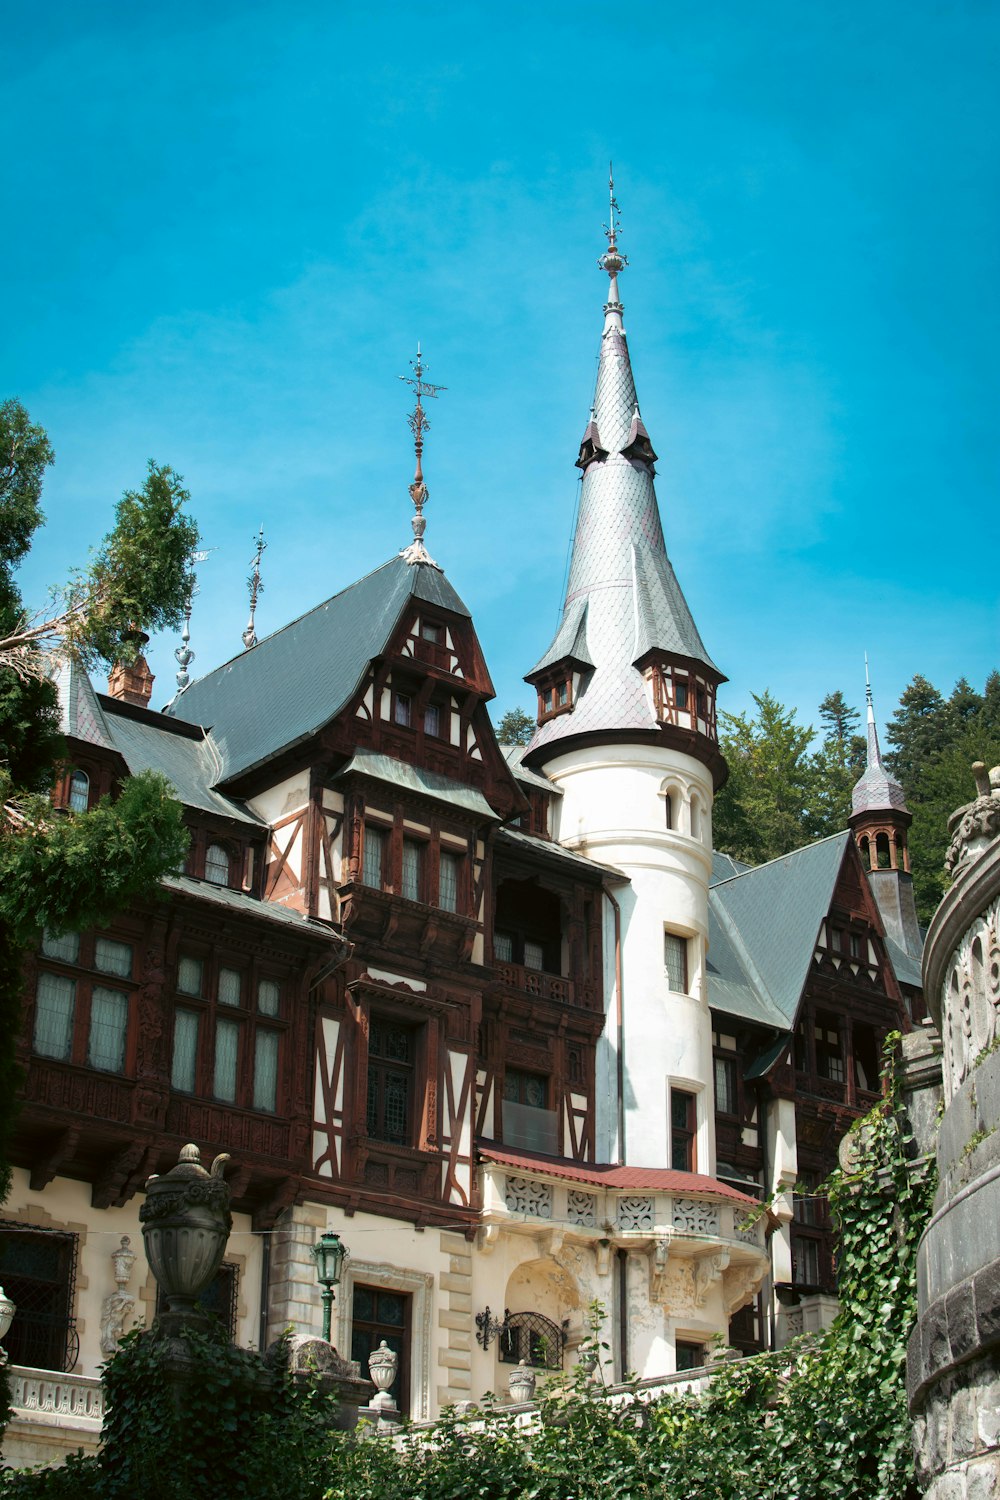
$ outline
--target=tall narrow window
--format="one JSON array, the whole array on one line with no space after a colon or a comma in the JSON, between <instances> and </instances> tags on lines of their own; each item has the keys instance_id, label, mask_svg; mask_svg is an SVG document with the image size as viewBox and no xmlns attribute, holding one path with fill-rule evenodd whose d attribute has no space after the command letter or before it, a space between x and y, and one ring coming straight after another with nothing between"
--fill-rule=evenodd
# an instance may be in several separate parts
<instances>
[{"instance_id":1,"label":"tall narrow window","mask_svg":"<svg viewBox=\"0 0 1000 1500\"><path fill-rule=\"evenodd\" d=\"M212 844L207 849L205 861L205 879L211 883L221 886L228 886L230 882L230 860L228 852L220 844Z\"/></svg>"},{"instance_id":2,"label":"tall narrow window","mask_svg":"<svg viewBox=\"0 0 1000 1500\"><path fill-rule=\"evenodd\" d=\"M402 894L407 900L420 901L422 897L423 846L414 840L404 838L402 853Z\"/></svg>"},{"instance_id":3,"label":"tall narrow window","mask_svg":"<svg viewBox=\"0 0 1000 1500\"><path fill-rule=\"evenodd\" d=\"M194 1093L196 1089L196 1068L200 1018L197 1013L178 1008L175 1014L171 1084L174 1089L188 1093Z\"/></svg>"},{"instance_id":4,"label":"tall narrow window","mask_svg":"<svg viewBox=\"0 0 1000 1500\"><path fill-rule=\"evenodd\" d=\"M676 825L675 802L675 794L672 792L667 792L664 799L665 805L665 825L668 830L673 830Z\"/></svg>"},{"instance_id":5,"label":"tall narrow window","mask_svg":"<svg viewBox=\"0 0 1000 1500\"><path fill-rule=\"evenodd\" d=\"M42 1056L68 1061L71 1057L76 985L66 977L42 971L38 978L34 1027L34 1050Z\"/></svg>"},{"instance_id":6,"label":"tall narrow window","mask_svg":"<svg viewBox=\"0 0 1000 1500\"><path fill-rule=\"evenodd\" d=\"M410 1296L391 1290L355 1284L353 1291L351 1357L367 1368L368 1357L383 1342L399 1356L395 1379L389 1389L399 1410L408 1413Z\"/></svg>"},{"instance_id":7,"label":"tall narrow window","mask_svg":"<svg viewBox=\"0 0 1000 1500\"><path fill-rule=\"evenodd\" d=\"M373 1020L370 1027L367 1105L367 1132L372 1138L400 1145L409 1145L411 1136L410 1109L413 1067L413 1032L394 1023Z\"/></svg>"},{"instance_id":8,"label":"tall narrow window","mask_svg":"<svg viewBox=\"0 0 1000 1500\"><path fill-rule=\"evenodd\" d=\"M695 1171L696 1102L695 1095L673 1087L670 1091L671 1125L671 1167L675 1170L690 1172Z\"/></svg>"},{"instance_id":9,"label":"tall narrow window","mask_svg":"<svg viewBox=\"0 0 1000 1500\"><path fill-rule=\"evenodd\" d=\"M688 943L687 939L676 934L665 932L664 937L664 966L669 988L680 993L688 993L688 965L687 961Z\"/></svg>"},{"instance_id":10,"label":"tall narrow window","mask_svg":"<svg viewBox=\"0 0 1000 1500\"><path fill-rule=\"evenodd\" d=\"M716 1056L714 1060L715 1086L715 1107L718 1112L728 1114L737 1114L737 1080L735 1059Z\"/></svg>"},{"instance_id":11,"label":"tall narrow window","mask_svg":"<svg viewBox=\"0 0 1000 1500\"><path fill-rule=\"evenodd\" d=\"M494 957L496 962L505 963L513 962L514 954L514 943L512 934L498 931L494 933Z\"/></svg>"},{"instance_id":12,"label":"tall narrow window","mask_svg":"<svg viewBox=\"0 0 1000 1500\"><path fill-rule=\"evenodd\" d=\"M89 804L89 777L82 770L74 770L70 778L69 791L69 809L75 812L87 811Z\"/></svg>"},{"instance_id":13,"label":"tall narrow window","mask_svg":"<svg viewBox=\"0 0 1000 1500\"><path fill-rule=\"evenodd\" d=\"M381 829L366 824L364 832L364 848L362 880L365 885L378 890L383 887L386 846L386 832Z\"/></svg>"},{"instance_id":14,"label":"tall narrow window","mask_svg":"<svg viewBox=\"0 0 1000 1500\"><path fill-rule=\"evenodd\" d=\"M532 940L526 939L524 943L524 967L540 971L544 969L544 949L542 944Z\"/></svg>"},{"instance_id":15,"label":"tall narrow window","mask_svg":"<svg viewBox=\"0 0 1000 1500\"><path fill-rule=\"evenodd\" d=\"M445 911L458 912L458 895L461 861L459 856L443 850L440 855L439 876L439 906Z\"/></svg>"},{"instance_id":16,"label":"tall narrow window","mask_svg":"<svg viewBox=\"0 0 1000 1500\"><path fill-rule=\"evenodd\" d=\"M394 699L393 712L394 723L399 726L408 727L411 723L412 700L408 695L396 694Z\"/></svg>"},{"instance_id":17,"label":"tall narrow window","mask_svg":"<svg viewBox=\"0 0 1000 1500\"><path fill-rule=\"evenodd\" d=\"M92 988L88 1061L91 1067L103 1071L120 1073L124 1070L128 1013L128 998L123 992L96 985Z\"/></svg>"},{"instance_id":18,"label":"tall narrow window","mask_svg":"<svg viewBox=\"0 0 1000 1500\"><path fill-rule=\"evenodd\" d=\"M253 1103L254 1108L273 1113L277 1105L277 1085L279 1042L278 1033L261 1028L257 1030L255 1040L255 1053Z\"/></svg>"},{"instance_id":19,"label":"tall narrow window","mask_svg":"<svg viewBox=\"0 0 1000 1500\"><path fill-rule=\"evenodd\" d=\"M439 737L441 720L440 709L437 704L429 704L424 711L424 729L426 734L435 737Z\"/></svg>"},{"instance_id":20,"label":"tall narrow window","mask_svg":"<svg viewBox=\"0 0 1000 1500\"><path fill-rule=\"evenodd\" d=\"M215 1038L215 1054L213 1088L213 1096L222 1102L234 1103L236 1099L237 1068L239 1045L240 1027L237 1022L221 1019L216 1021Z\"/></svg>"}]
</instances>

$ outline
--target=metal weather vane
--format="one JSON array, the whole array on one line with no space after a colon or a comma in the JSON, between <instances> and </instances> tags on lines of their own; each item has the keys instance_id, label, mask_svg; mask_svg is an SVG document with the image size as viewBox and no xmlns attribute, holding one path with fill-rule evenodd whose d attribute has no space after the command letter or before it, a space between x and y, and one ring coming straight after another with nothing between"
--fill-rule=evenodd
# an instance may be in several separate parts
<instances>
[{"instance_id":1,"label":"metal weather vane","mask_svg":"<svg viewBox=\"0 0 1000 1500\"><path fill-rule=\"evenodd\" d=\"M248 623L242 634L242 640L245 648L249 650L257 644L257 638L255 630L255 613L259 596L265 590L260 575L260 565L263 552L267 547L261 525L257 536L254 540L255 552L251 562L251 572L247 582L250 600L250 610Z\"/></svg>"},{"instance_id":2,"label":"metal weather vane","mask_svg":"<svg viewBox=\"0 0 1000 1500\"><path fill-rule=\"evenodd\" d=\"M416 511L411 523L415 540L400 553L409 564L422 563L437 567L427 552L423 542L426 525L423 509L429 495L422 473L422 456L425 434L431 425L422 405L425 397L436 398L446 387L429 383L423 379L425 367L418 341L416 359L409 361L414 375L398 377L413 389L416 399L414 410L408 416L407 421L413 435L416 461L414 479L408 489Z\"/></svg>"},{"instance_id":3,"label":"metal weather vane","mask_svg":"<svg viewBox=\"0 0 1000 1500\"><path fill-rule=\"evenodd\" d=\"M609 221L604 226L604 233L608 241L608 249L597 259L599 268L606 271L610 278L609 301L606 308L621 312L621 306L618 298L617 277L620 271L628 266L628 257L619 250L617 240L621 227L620 209L614 192L613 163L609 163Z\"/></svg>"}]
</instances>

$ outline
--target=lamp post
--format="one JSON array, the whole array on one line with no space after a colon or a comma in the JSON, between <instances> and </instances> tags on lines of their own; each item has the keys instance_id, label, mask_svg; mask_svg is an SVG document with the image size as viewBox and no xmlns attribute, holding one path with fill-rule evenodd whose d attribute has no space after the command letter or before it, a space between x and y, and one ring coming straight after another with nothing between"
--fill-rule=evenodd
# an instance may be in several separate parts
<instances>
[{"instance_id":1,"label":"lamp post","mask_svg":"<svg viewBox=\"0 0 1000 1500\"><path fill-rule=\"evenodd\" d=\"M331 1320L334 1297L333 1287L340 1283L342 1265L349 1252L336 1233L324 1231L312 1251L316 1261L318 1281L322 1289L323 1311L323 1338L327 1343L331 1343Z\"/></svg>"}]
</instances>

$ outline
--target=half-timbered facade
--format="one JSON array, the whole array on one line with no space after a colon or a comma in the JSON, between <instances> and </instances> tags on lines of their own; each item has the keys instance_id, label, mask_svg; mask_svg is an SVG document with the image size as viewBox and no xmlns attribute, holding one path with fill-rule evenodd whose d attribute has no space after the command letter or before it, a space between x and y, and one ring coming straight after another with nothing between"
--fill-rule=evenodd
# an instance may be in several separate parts
<instances>
[{"instance_id":1,"label":"half-timbered facade","mask_svg":"<svg viewBox=\"0 0 1000 1500\"><path fill-rule=\"evenodd\" d=\"M616 285L623 263L612 236L597 396L579 455L583 489L565 609L555 640L528 678L538 690L537 732L527 749L500 749L486 707L494 692L469 610L424 547L419 435L413 544L360 580L181 690L160 712L139 664L100 695L77 666L59 674L68 764L54 797L70 816L145 768L165 774L183 804L192 839L186 867L104 931L44 936L26 971L25 1100L15 1144L15 1187L0 1217L0 1280L20 1307L8 1345L14 1361L92 1376L124 1327L155 1315L155 1290L142 1258L113 1260L125 1235L140 1249L138 1206L145 1178L170 1166L185 1142L229 1155L235 1226L212 1302L242 1342L265 1345L290 1323L314 1333L321 1308L311 1249L322 1230L336 1229L350 1249L336 1307L337 1347L361 1360L383 1337L402 1354L398 1395L415 1418L506 1385L506 1364L521 1358L551 1368L573 1358L593 1299L604 1305L616 1372L658 1375L700 1363L718 1333L750 1348L770 1337L759 1294L770 1274L784 1288L829 1290L829 1240L788 1195L826 1170L839 1133L876 1090L879 1039L906 1019L877 907L848 834L759 871L712 864L711 801L726 772L717 741L715 695L724 678L705 650L666 553L653 482L656 456L639 414ZM776 1216L748 1214L768 1187L787 1193Z\"/></svg>"}]
</instances>

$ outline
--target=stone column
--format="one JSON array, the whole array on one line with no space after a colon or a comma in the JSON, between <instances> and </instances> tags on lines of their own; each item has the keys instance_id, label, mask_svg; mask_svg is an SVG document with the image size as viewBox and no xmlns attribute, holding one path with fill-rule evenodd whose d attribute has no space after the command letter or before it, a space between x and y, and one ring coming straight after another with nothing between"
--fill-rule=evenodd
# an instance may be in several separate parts
<instances>
[{"instance_id":1,"label":"stone column","mask_svg":"<svg viewBox=\"0 0 1000 1500\"><path fill-rule=\"evenodd\" d=\"M939 1183L932 1217L919 1246L917 1266L919 1317L908 1347L908 1394L919 1480L931 1500L981 1500L1000 1492L1000 1028L1000 767L989 774L979 764L974 768L979 796L949 819L953 839L946 862L953 880L928 930L923 962L923 991L943 1040L945 1108L937 1145Z\"/></svg>"}]
</instances>

